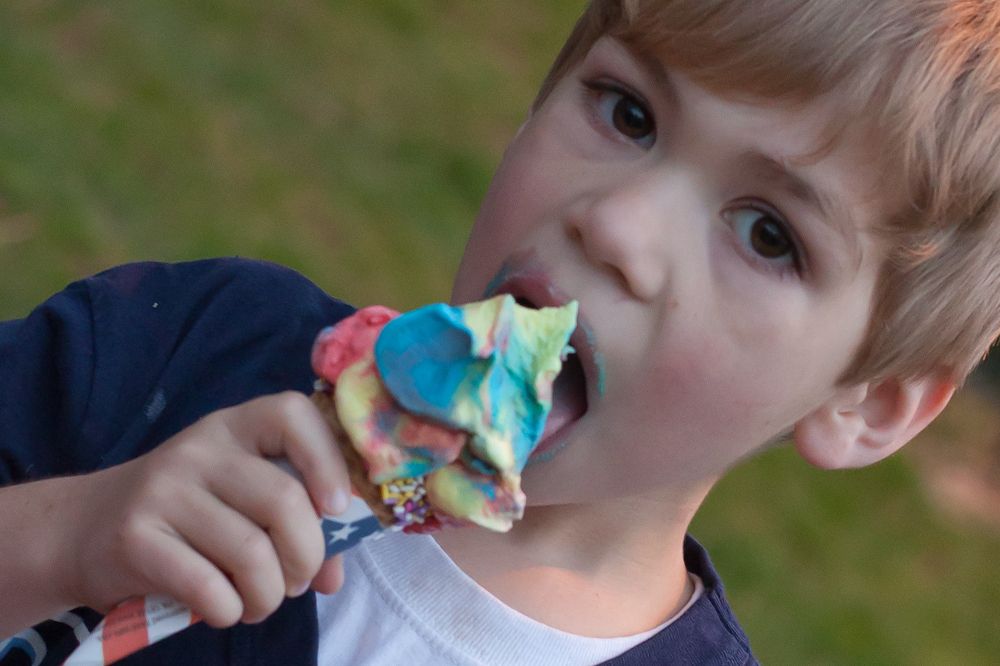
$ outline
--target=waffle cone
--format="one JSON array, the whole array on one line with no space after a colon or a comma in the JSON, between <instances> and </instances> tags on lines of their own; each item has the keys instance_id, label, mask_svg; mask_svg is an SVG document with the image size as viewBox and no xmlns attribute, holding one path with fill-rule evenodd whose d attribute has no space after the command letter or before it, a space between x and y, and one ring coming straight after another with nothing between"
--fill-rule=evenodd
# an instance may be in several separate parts
<instances>
[{"instance_id":1,"label":"waffle cone","mask_svg":"<svg viewBox=\"0 0 1000 666\"><path fill-rule=\"evenodd\" d=\"M395 518L390 507L383 503L380 487L369 480L364 461L351 444L350 439L339 420L332 392L316 391L311 394L310 398L320 411L332 431L347 465L354 493L365 502L383 526L392 526L395 522Z\"/></svg>"}]
</instances>

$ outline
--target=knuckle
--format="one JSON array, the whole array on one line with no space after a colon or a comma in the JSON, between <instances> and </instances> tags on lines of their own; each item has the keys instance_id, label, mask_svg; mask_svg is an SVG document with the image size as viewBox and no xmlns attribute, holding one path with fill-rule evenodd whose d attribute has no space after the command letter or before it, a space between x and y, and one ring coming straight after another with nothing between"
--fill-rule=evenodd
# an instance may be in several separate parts
<instances>
[{"instance_id":1,"label":"knuckle","mask_svg":"<svg viewBox=\"0 0 1000 666\"><path fill-rule=\"evenodd\" d=\"M285 597L282 579L279 574L275 572L274 580L266 582L258 582L254 589L244 593L245 605L242 618L244 622L253 623L260 622L273 613L281 604Z\"/></svg>"},{"instance_id":2,"label":"knuckle","mask_svg":"<svg viewBox=\"0 0 1000 666\"><path fill-rule=\"evenodd\" d=\"M274 561L274 551L269 537L263 532L255 529L247 534L243 539L237 560L236 565L244 571L253 571L269 565Z\"/></svg>"},{"instance_id":3,"label":"knuckle","mask_svg":"<svg viewBox=\"0 0 1000 666\"><path fill-rule=\"evenodd\" d=\"M200 567L188 567L182 578L184 585L182 593L185 597L191 599L194 604L207 608L214 608L216 599L221 594L214 573Z\"/></svg>"},{"instance_id":4,"label":"knuckle","mask_svg":"<svg viewBox=\"0 0 1000 666\"><path fill-rule=\"evenodd\" d=\"M277 520L283 520L301 513L308 504L308 497L301 483L288 475L284 474L276 478L267 499L267 504L273 517Z\"/></svg>"},{"instance_id":5,"label":"knuckle","mask_svg":"<svg viewBox=\"0 0 1000 666\"><path fill-rule=\"evenodd\" d=\"M271 585L267 586L262 606L263 613L266 616L271 614L277 610L285 598L285 589L283 584L278 585Z\"/></svg>"},{"instance_id":6,"label":"knuckle","mask_svg":"<svg viewBox=\"0 0 1000 666\"><path fill-rule=\"evenodd\" d=\"M289 420L294 420L303 417L311 407L311 403L305 395L299 392L290 390L277 394L275 397L276 408L280 415Z\"/></svg>"},{"instance_id":7,"label":"knuckle","mask_svg":"<svg viewBox=\"0 0 1000 666\"><path fill-rule=\"evenodd\" d=\"M318 527L315 531L316 537L308 542L310 545L303 550L302 557L302 568L300 573L307 579L312 579L323 565L325 552L322 531Z\"/></svg>"},{"instance_id":8,"label":"knuckle","mask_svg":"<svg viewBox=\"0 0 1000 666\"><path fill-rule=\"evenodd\" d=\"M215 628L225 628L233 626L239 622L243 613L243 605L240 603L232 603L212 610L211 621L206 613L200 614L206 618L206 623Z\"/></svg>"},{"instance_id":9,"label":"knuckle","mask_svg":"<svg viewBox=\"0 0 1000 666\"><path fill-rule=\"evenodd\" d=\"M122 551L126 558L135 557L143 557L147 548L147 541L145 525L143 519L134 513L130 513L125 516L116 534L118 548Z\"/></svg>"},{"instance_id":10,"label":"knuckle","mask_svg":"<svg viewBox=\"0 0 1000 666\"><path fill-rule=\"evenodd\" d=\"M205 439L192 437L176 440L170 448L165 448L162 453L162 469L167 473L183 473L200 468L205 464L206 454Z\"/></svg>"},{"instance_id":11,"label":"knuckle","mask_svg":"<svg viewBox=\"0 0 1000 666\"><path fill-rule=\"evenodd\" d=\"M296 587L309 581L317 574L323 563L323 550L320 543L313 544L311 540L307 542L303 541L303 546L292 549L287 556L282 559L282 564L285 570L290 586Z\"/></svg>"},{"instance_id":12,"label":"knuckle","mask_svg":"<svg viewBox=\"0 0 1000 666\"><path fill-rule=\"evenodd\" d=\"M197 572L193 572L187 577L188 591L191 601L190 606L203 617L209 625L219 628L231 626L239 621L243 613L243 605L220 574L210 571L204 570Z\"/></svg>"},{"instance_id":13,"label":"knuckle","mask_svg":"<svg viewBox=\"0 0 1000 666\"><path fill-rule=\"evenodd\" d=\"M145 535L152 526L161 524L173 513L173 509L177 504L177 498L183 496L179 485L175 480L159 474L152 474L143 479L131 491L125 505L121 507L119 533L121 538Z\"/></svg>"},{"instance_id":14,"label":"knuckle","mask_svg":"<svg viewBox=\"0 0 1000 666\"><path fill-rule=\"evenodd\" d=\"M137 505L137 509L152 513L170 505L178 495L177 485L169 473L165 471L154 471L144 479L141 490L141 500Z\"/></svg>"}]
</instances>

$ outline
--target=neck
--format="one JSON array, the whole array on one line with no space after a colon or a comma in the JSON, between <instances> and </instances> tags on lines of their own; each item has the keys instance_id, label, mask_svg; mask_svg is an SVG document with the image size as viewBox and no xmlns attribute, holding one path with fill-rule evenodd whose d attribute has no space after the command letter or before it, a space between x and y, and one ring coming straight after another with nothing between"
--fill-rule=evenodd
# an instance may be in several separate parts
<instances>
[{"instance_id":1,"label":"neck","mask_svg":"<svg viewBox=\"0 0 1000 666\"><path fill-rule=\"evenodd\" d=\"M681 498L628 497L588 504L532 506L509 533L495 533L477 529L445 530L435 537L454 562L477 583L508 606L551 627L574 634L597 637L625 636L651 629L676 614L687 603L693 588L683 561L683 541L691 519L711 484Z\"/></svg>"}]
</instances>

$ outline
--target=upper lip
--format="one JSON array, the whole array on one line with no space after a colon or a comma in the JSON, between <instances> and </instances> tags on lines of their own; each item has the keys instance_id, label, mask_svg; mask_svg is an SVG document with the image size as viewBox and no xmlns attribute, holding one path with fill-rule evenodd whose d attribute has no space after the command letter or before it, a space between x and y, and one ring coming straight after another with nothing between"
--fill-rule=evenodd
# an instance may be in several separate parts
<instances>
[{"instance_id":1,"label":"upper lip","mask_svg":"<svg viewBox=\"0 0 1000 666\"><path fill-rule=\"evenodd\" d=\"M522 299L537 307L556 307L561 306L575 299L555 285L542 267L527 265L518 267L509 267L504 278L486 295L509 294L516 299ZM598 396L597 391L599 384L599 370L595 358L597 354L593 341L593 330L589 325L581 303L577 318L577 325L570 337L569 343L573 348L580 362L586 382L586 395L589 406L593 406Z\"/></svg>"}]
</instances>

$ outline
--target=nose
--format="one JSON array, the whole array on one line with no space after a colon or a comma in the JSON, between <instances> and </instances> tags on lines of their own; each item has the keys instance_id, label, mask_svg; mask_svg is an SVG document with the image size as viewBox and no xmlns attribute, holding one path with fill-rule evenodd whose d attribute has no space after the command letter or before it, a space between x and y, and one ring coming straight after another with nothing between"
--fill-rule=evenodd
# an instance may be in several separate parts
<instances>
[{"instance_id":1,"label":"nose","mask_svg":"<svg viewBox=\"0 0 1000 666\"><path fill-rule=\"evenodd\" d=\"M668 252L671 218L679 214L670 203L670 186L658 178L646 178L642 180L586 193L573 202L565 219L565 231L571 242L578 244L582 252L590 263L613 276L631 296L643 301L652 300L660 293L667 281L672 268Z\"/></svg>"}]
</instances>

